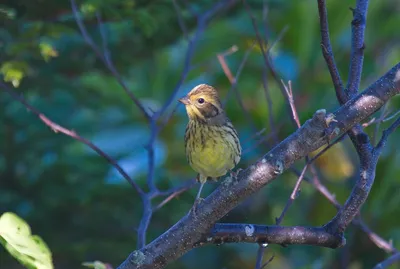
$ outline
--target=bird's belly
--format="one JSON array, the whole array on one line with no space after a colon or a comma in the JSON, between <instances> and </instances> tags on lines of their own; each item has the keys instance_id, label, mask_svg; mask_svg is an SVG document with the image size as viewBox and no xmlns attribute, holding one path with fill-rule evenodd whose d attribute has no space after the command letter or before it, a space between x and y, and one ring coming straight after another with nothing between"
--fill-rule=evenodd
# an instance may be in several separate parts
<instances>
[{"instance_id":1,"label":"bird's belly","mask_svg":"<svg viewBox=\"0 0 400 269\"><path fill-rule=\"evenodd\" d=\"M203 147L199 147L194 149L191 155L193 169L199 173L207 177L219 177L225 175L228 171L234 167L234 160L232 157L232 153L229 149L227 145L223 143L208 143Z\"/></svg>"}]
</instances>

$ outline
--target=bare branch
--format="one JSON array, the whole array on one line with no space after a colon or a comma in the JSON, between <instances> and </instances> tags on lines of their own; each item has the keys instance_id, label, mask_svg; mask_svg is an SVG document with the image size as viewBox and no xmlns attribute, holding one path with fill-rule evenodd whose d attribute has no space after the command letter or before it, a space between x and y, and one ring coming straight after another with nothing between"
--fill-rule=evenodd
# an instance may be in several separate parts
<instances>
[{"instance_id":1,"label":"bare branch","mask_svg":"<svg viewBox=\"0 0 400 269\"><path fill-rule=\"evenodd\" d=\"M400 117L394 122L393 122L391 126L387 129L383 131L383 134L381 140L380 140L375 148L375 149L374 153L380 155L385 145L390 134L392 133L399 127L400 123Z\"/></svg>"},{"instance_id":2,"label":"bare branch","mask_svg":"<svg viewBox=\"0 0 400 269\"><path fill-rule=\"evenodd\" d=\"M264 61L270 72L272 76L276 82L283 96L287 99L286 93L284 88L280 81L281 81L276 71L269 58L268 52L264 48L264 44L263 39L260 34L257 25L256 19L253 14L249 5L246 0L242 0L242 1L251 20L256 37L260 47L260 49L262 53ZM263 79L263 83L264 89L266 92L267 100L269 104L269 109L271 109L272 99L271 101L269 97L269 92L267 86L266 80L266 76L264 74ZM287 104L287 108L290 112L290 106L288 102ZM282 32L283 34L287 29L287 27L285 27Z\"/></svg>"},{"instance_id":3,"label":"bare branch","mask_svg":"<svg viewBox=\"0 0 400 269\"><path fill-rule=\"evenodd\" d=\"M276 225L280 225L286 213L293 202L297 197L299 191L300 185L305 175L305 173L308 167L308 164L306 164L303 169L300 175L299 176L294 188L279 218L276 218Z\"/></svg>"},{"instance_id":4,"label":"bare branch","mask_svg":"<svg viewBox=\"0 0 400 269\"><path fill-rule=\"evenodd\" d=\"M172 2L176 13L178 18L178 22L182 32L183 33L185 38L188 39L189 39L189 34L187 28L180 10L180 8L176 0L173 0Z\"/></svg>"},{"instance_id":5,"label":"bare branch","mask_svg":"<svg viewBox=\"0 0 400 269\"><path fill-rule=\"evenodd\" d=\"M222 55L218 55L218 59L227 77L231 84L231 87L227 94L227 96L223 105L225 107L226 104L229 98L231 93L234 92L237 100L246 118L249 122L254 130L256 130L256 125L249 112L246 108L241 97L241 95L237 88L237 83L238 85L239 78L252 49L253 49L255 43L253 43L246 51L240 64L236 72L235 77L233 77L232 73L226 63L224 58L226 53Z\"/></svg>"},{"instance_id":6,"label":"bare branch","mask_svg":"<svg viewBox=\"0 0 400 269\"><path fill-rule=\"evenodd\" d=\"M367 199L375 177L375 172L379 154L374 154L375 151L370 141L368 136L363 130L360 124L356 124L348 133L358 154L360 161L360 170L359 177L349 197L343 207L341 207L338 213L326 227L332 231L342 233L357 215L361 207ZM368 0L357 0L357 6L352 25L352 57L350 67L350 72L348 86L344 94L339 89L338 85L340 80L330 47L326 6L324 0L318 0L318 7L319 7L323 53L331 73L332 79L335 85L336 93L339 103L342 104L352 98L357 94L362 71L363 59L364 37L365 21L368 4ZM398 81L396 78L392 81L397 85Z\"/></svg>"},{"instance_id":7,"label":"bare branch","mask_svg":"<svg viewBox=\"0 0 400 269\"><path fill-rule=\"evenodd\" d=\"M102 30L101 17L97 16L99 24L101 35L103 39L103 46L106 50L102 52L95 43L88 33L79 13L75 0L70 0L72 9L76 22L85 41L93 50L96 54L101 60L116 79L121 86L135 104L140 110L141 112L148 121L150 121L151 117L141 103L134 94L130 91L125 82L120 75L116 69L111 59L111 56L106 48L107 48L107 41L105 40L106 36L104 30Z\"/></svg>"},{"instance_id":8,"label":"bare branch","mask_svg":"<svg viewBox=\"0 0 400 269\"><path fill-rule=\"evenodd\" d=\"M268 261L264 263L262 267L260 268L262 269L266 268L267 265L272 262L272 261L275 257L273 254Z\"/></svg>"},{"instance_id":9,"label":"bare branch","mask_svg":"<svg viewBox=\"0 0 400 269\"><path fill-rule=\"evenodd\" d=\"M360 175L349 197L344 205L331 222L327 224L327 228L341 232L343 232L358 214L361 207L367 198L374 181L377 162L381 154L389 135L400 125L400 117L386 130L384 132L381 140L375 148L371 148L369 140L361 141L353 139L353 142L358 152L360 159ZM359 137L362 135L356 126L351 132L350 137ZM396 83L400 81L395 79Z\"/></svg>"},{"instance_id":10,"label":"bare branch","mask_svg":"<svg viewBox=\"0 0 400 269\"><path fill-rule=\"evenodd\" d=\"M242 242L263 244L300 245L311 245L330 248L336 248L345 245L345 239L341 236L336 236L329 233L322 227L308 227L298 226L288 227L273 225L269 226L265 225L241 224L235 223L219 223L214 226L209 235L201 237L199 241L195 243L195 247L202 246L206 244L214 244L237 243Z\"/></svg>"},{"instance_id":11,"label":"bare branch","mask_svg":"<svg viewBox=\"0 0 400 269\"><path fill-rule=\"evenodd\" d=\"M226 76L232 85L233 84L235 83L235 79L232 74L232 73L225 60L225 57L229 55L230 55L238 50L238 48L235 44L234 46L232 46L226 51L222 53L217 54L217 58Z\"/></svg>"},{"instance_id":12,"label":"bare branch","mask_svg":"<svg viewBox=\"0 0 400 269\"><path fill-rule=\"evenodd\" d=\"M285 84L283 80L281 80L281 82L284 88L287 95L288 100L290 105L293 117L294 120L297 126L297 128L301 128L299 127L301 126L299 117L297 111L294 101L293 93L292 89L292 85L290 80L288 81L288 85Z\"/></svg>"},{"instance_id":13,"label":"bare branch","mask_svg":"<svg viewBox=\"0 0 400 269\"><path fill-rule=\"evenodd\" d=\"M263 263L262 263L265 250L265 248L269 245L267 244L260 244L257 253L255 269L261 269L263 265ZM253 227L255 226L248 225L246 226L243 227Z\"/></svg>"},{"instance_id":14,"label":"bare branch","mask_svg":"<svg viewBox=\"0 0 400 269\"><path fill-rule=\"evenodd\" d=\"M146 233L153 213L151 204L151 200L146 194L146 196L143 200L143 212L142 216L137 233L138 237L137 242L137 247L140 248L144 247L146 243Z\"/></svg>"},{"instance_id":15,"label":"bare branch","mask_svg":"<svg viewBox=\"0 0 400 269\"><path fill-rule=\"evenodd\" d=\"M397 253L391 256L387 259L376 265L373 269L383 269L387 268L391 265L400 262L400 253Z\"/></svg>"},{"instance_id":16,"label":"bare branch","mask_svg":"<svg viewBox=\"0 0 400 269\"><path fill-rule=\"evenodd\" d=\"M163 195L164 195L168 196L159 204L155 207L154 206L153 211L159 210L162 207L174 198L181 194L182 193L190 189L194 186L195 186L197 182L196 179L192 179L183 185L175 188L171 188L170 190L160 193Z\"/></svg>"},{"instance_id":17,"label":"bare branch","mask_svg":"<svg viewBox=\"0 0 400 269\"><path fill-rule=\"evenodd\" d=\"M338 143L342 141L346 138L346 134L344 134L339 137L333 142L329 143L327 146L317 153L317 154L307 161L308 164L310 164L314 162L314 161L320 157L329 149Z\"/></svg>"},{"instance_id":18,"label":"bare branch","mask_svg":"<svg viewBox=\"0 0 400 269\"><path fill-rule=\"evenodd\" d=\"M120 265L119 269L144 268L151 268L155 269L162 268L170 262L176 259L191 249L203 238L208 238L207 234L217 221L249 196L268 184L296 161L327 143L326 122L330 116L320 109L311 119L306 122L294 133L280 143L255 164L246 169L239 172L236 179L224 180L220 186L197 206L195 215L192 211L167 231L142 249L132 252L125 262ZM393 96L400 93L400 82L398 72L400 72L400 62L395 67L361 93L336 110L334 114L337 121L330 121L328 129L338 129L336 136L339 136L356 124L369 116L384 105ZM304 244L320 244L328 247L339 246L338 238L342 238L342 219L347 220L352 218L352 210L347 208L345 203L344 209L329 223L336 223L336 225L327 225L323 227L307 229L303 227L301 231L302 235L294 241L290 237L290 233L283 233L272 241L280 244L297 242ZM313 241L312 238L318 238L323 241ZM277 229L285 229L285 227L277 227ZM140 256L140 262L136 257Z\"/></svg>"},{"instance_id":19,"label":"bare branch","mask_svg":"<svg viewBox=\"0 0 400 269\"><path fill-rule=\"evenodd\" d=\"M335 90L337 98L341 104L345 103L345 99L344 90L340 74L337 68L331 46L329 33L328 18L326 4L326 0L318 0L318 7L320 20L321 34L321 44L323 56L327 64L332 80Z\"/></svg>"},{"instance_id":20,"label":"bare branch","mask_svg":"<svg viewBox=\"0 0 400 269\"><path fill-rule=\"evenodd\" d=\"M46 125L50 127L55 133L59 132L64 134L78 141L82 142L108 161L129 183L138 193L139 195L143 196L144 194L143 190L139 187L135 181L128 175L116 161L104 152L90 141L82 137L74 131L66 128L52 121L40 111L31 105L20 95L15 92L6 84L0 81L0 85L2 89L6 92L14 99L26 107L28 111L32 112L35 115Z\"/></svg>"},{"instance_id":21,"label":"bare branch","mask_svg":"<svg viewBox=\"0 0 400 269\"><path fill-rule=\"evenodd\" d=\"M366 21L368 6L368 0L356 0L356 9L351 9L353 13L352 28L352 39L350 67L349 73L349 77L347 85L345 90L347 95L350 96L357 94L361 79L363 64L365 44L364 43L364 35L365 31Z\"/></svg>"},{"instance_id":22,"label":"bare branch","mask_svg":"<svg viewBox=\"0 0 400 269\"><path fill-rule=\"evenodd\" d=\"M385 240L374 232L365 224L363 220L359 217L354 220L353 223L360 227L368 236L369 238L374 244L388 253L393 253L397 252L392 243Z\"/></svg>"},{"instance_id":23,"label":"bare branch","mask_svg":"<svg viewBox=\"0 0 400 269\"><path fill-rule=\"evenodd\" d=\"M157 113L158 116L160 116L166 111L169 106L175 99L178 92L180 88L187 76L191 68L191 61L193 57L196 45L209 20L219 12L224 9L227 9L233 6L238 0L221 0L215 4L212 8L203 14L198 17L197 27L195 32L193 38L189 40L188 48L187 48L183 70L181 73L181 76L177 84L172 92L170 96L161 109Z\"/></svg>"},{"instance_id":24,"label":"bare branch","mask_svg":"<svg viewBox=\"0 0 400 269\"><path fill-rule=\"evenodd\" d=\"M352 223L357 226L364 231L373 243L388 253L392 253L397 252L392 243L385 240L374 232L362 221L361 217L356 217ZM315 187L317 191L323 195L330 202L334 205L336 209L340 209L342 207L336 199L334 194L330 193L328 189L320 182L319 178L314 175L312 179L305 177L304 179ZM299 176L300 172L292 168L290 170ZM310 167L313 169L313 166Z\"/></svg>"}]
</instances>

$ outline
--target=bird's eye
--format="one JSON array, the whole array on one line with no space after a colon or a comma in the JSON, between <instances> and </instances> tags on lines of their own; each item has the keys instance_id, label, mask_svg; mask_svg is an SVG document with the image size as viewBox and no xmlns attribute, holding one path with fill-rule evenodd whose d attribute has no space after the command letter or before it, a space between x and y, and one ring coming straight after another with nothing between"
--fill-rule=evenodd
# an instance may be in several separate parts
<instances>
[{"instance_id":1,"label":"bird's eye","mask_svg":"<svg viewBox=\"0 0 400 269\"><path fill-rule=\"evenodd\" d=\"M203 104L205 100L203 98L199 98L198 101L199 104Z\"/></svg>"}]
</instances>

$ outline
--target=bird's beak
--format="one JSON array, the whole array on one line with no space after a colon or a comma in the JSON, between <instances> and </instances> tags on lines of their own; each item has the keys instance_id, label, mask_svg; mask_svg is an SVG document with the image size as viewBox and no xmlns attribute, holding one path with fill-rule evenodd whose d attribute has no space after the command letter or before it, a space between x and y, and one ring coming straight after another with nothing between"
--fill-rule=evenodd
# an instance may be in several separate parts
<instances>
[{"instance_id":1,"label":"bird's beak","mask_svg":"<svg viewBox=\"0 0 400 269\"><path fill-rule=\"evenodd\" d=\"M179 99L179 103L180 102L185 105L185 106L190 104L190 100L189 99L186 95L185 97Z\"/></svg>"}]
</instances>

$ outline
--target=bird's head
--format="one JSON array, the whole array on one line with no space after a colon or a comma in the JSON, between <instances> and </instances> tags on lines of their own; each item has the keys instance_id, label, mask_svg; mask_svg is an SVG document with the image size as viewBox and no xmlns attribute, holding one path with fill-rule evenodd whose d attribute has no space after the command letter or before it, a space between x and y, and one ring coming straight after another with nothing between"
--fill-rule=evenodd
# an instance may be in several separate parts
<instances>
[{"instance_id":1,"label":"bird's head","mask_svg":"<svg viewBox=\"0 0 400 269\"><path fill-rule=\"evenodd\" d=\"M206 84L200 84L194 88L184 97L178 100L185 105L186 109L188 115L190 120L195 120L205 122L210 122L211 119L220 118L216 116L223 116L224 114L220 100L217 92L215 88Z\"/></svg>"}]
</instances>

